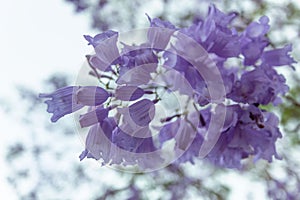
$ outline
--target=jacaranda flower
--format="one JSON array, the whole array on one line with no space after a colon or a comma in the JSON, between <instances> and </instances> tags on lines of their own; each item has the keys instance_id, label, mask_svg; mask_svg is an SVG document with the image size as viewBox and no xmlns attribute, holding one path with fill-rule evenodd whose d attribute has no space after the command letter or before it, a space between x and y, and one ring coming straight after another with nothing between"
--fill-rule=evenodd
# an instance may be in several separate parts
<instances>
[{"instance_id":1,"label":"jacaranda flower","mask_svg":"<svg viewBox=\"0 0 300 200\"><path fill-rule=\"evenodd\" d=\"M52 116L50 121L55 122L62 117L66 115L74 112L80 109L84 106L76 101L76 94L79 88L78 86L69 86L67 87L61 88L54 92L49 94L41 94L40 93L39 98L51 98L51 100L47 100L44 102L48 105L47 112L52 113L53 113L53 116Z\"/></svg>"},{"instance_id":2,"label":"jacaranda flower","mask_svg":"<svg viewBox=\"0 0 300 200\"><path fill-rule=\"evenodd\" d=\"M50 98L44 102L48 105L47 111L53 114L51 121L55 122L64 116L87 106L87 112L81 113L78 120L82 128L89 127L84 150L79 157L80 159L89 158L100 160L103 165L137 166L143 169L156 169L171 163L176 165L187 162L193 163L199 157L218 166L230 168L241 168L243 159L251 157L256 161L261 158L270 162L275 158L280 159L275 143L282 136L279 127L279 120L274 113L261 109L261 105L267 105L271 103L276 106L281 102L281 97L289 91L284 75L278 73L276 67L287 65L292 67L295 61L290 55L293 45L287 45L279 49L268 47L270 42L267 36L270 29L268 16L263 16L256 22L252 22L242 31L238 31L232 22L238 13L224 13L211 4L207 16L196 21L188 27L178 28L170 22L148 17L150 25L144 36L145 41L135 44L126 44L119 40L119 33L109 30L94 37L83 36L94 48L96 54L87 56L88 63L92 70L91 74L98 79L101 85L89 86L72 86L61 88L51 94L40 94L39 98Z\"/></svg>"}]
</instances>

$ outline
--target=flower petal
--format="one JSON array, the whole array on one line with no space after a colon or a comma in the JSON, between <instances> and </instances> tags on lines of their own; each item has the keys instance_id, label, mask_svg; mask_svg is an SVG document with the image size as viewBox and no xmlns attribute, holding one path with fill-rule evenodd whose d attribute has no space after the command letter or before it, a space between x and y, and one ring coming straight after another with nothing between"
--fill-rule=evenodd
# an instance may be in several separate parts
<instances>
[{"instance_id":1,"label":"flower petal","mask_svg":"<svg viewBox=\"0 0 300 200\"><path fill-rule=\"evenodd\" d=\"M269 51L265 51L262 55L261 59L262 59L263 64L270 66L277 66L290 65L297 62L288 54L292 51L292 45L286 45L285 47L278 49L271 50Z\"/></svg>"},{"instance_id":2,"label":"flower petal","mask_svg":"<svg viewBox=\"0 0 300 200\"><path fill-rule=\"evenodd\" d=\"M138 87L134 86L121 86L117 88L115 93L115 97L120 100L129 101L133 101L138 99L144 95L144 90Z\"/></svg>"},{"instance_id":3,"label":"flower petal","mask_svg":"<svg viewBox=\"0 0 300 200\"><path fill-rule=\"evenodd\" d=\"M90 126L97 123L102 122L106 117L107 119L109 110L106 108L101 108L101 107L92 111L80 116L79 118L79 122L82 128Z\"/></svg>"},{"instance_id":4,"label":"flower petal","mask_svg":"<svg viewBox=\"0 0 300 200\"><path fill-rule=\"evenodd\" d=\"M147 99L144 99L137 102L130 106L129 107L129 112L131 117L136 124L140 126L145 126L149 125L149 124L153 118L155 113L155 107L153 102Z\"/></svg>"},{"instance_id":5,"label":"flower petal","mask_svg":"<svg viewBox=\"0 0 300 200\"><path fill-rule=\"evenodd\" d=\"M69 87L64 87L59 89L52 93L48 94L41 94L40 93L39 98L51 98L51 100L47 100L44 102L48 105L47 112L52 113L53 113L53 116L52 116L50 121L55 122L62 117L66 115L74 112L82 108L84 106L80 104L79 105L76 101L75 95L78 90L79 86L67 86Z\"/></svg>"},{"instance_id":6,"label":"flower petal","mask_svg":"<svg viewBox=\"0 0 300 200\"><path fill-rule=\"evenodd\" d=\"M109 97L109 93L107 91L100 87L94 86L85 86L83 87L82 87L78 90L76 95L78 103L89 106L95 106L100 105L105 102L108 98Z\"/></svg>"}]
</instances>

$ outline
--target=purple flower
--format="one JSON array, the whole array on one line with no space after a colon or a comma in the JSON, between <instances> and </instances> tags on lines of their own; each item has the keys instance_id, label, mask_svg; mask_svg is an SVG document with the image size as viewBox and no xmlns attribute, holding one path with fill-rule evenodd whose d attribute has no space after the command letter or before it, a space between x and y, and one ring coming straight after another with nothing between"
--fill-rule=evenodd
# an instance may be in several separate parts
<instances>
[{"instance_id":1,"label":"purple flower","mask_svg":"<svg viewBox=\"0 0 300 200\"><path fill-rule=\"evenodd\" d=\"M266 16L262 16L259 20L260 23L254 22L250 23L246 29L245 32L246 36L253 39L259 38L264 36L269 30L270 26L268 25L269 21L269 18Z\"/></svg>"},{"instance_id":2,"label":"purple flower","mask_svg":"<svg viewBox=\"0 0 300 200\"><path fill-rule=\"evenodd\" d=\"M117 108L117 111L118 115L116 116L118 121L119 121L118 126L123 132L129 135L142 138L151 137L152 135L149 126L149 124L144 126L140 126L138 122L137 124L132 117L128 107L124 107L126 108Z\"/></svg>"},{"instance_id":3,"label":"purple flower","mask_svg":"<svg viewBox=\"0 0 300 200\"><path fill-rule=\"evenodd\" d=\"M222 27L227 27L231 22L238 14L235 12L231 12L228 14L223 13L223 12L216 8L217 7L213 4L211 4L209 8L208 14L207 18L210 19L214 20L214 22L218 25Z\"/></svg>"},{"instance_id":4,"label":"purple flower","mask_svg":"<svg viewBox=\"0 0 300 200\"><path fill-rule=\"evenodd\" d=\"M228 96L228 97L237 102L247 103L252 104L256 103L266 105L272 102L272 103L277 104L279 100L278 94L284 94L288 91L288 87L285 83L285 79L283 75L279 75L274 69L267 67L261 66L251 71L245 72L241 77L241 79L236 81L233 86L232 91Z\"/></svg>"},{"instance_id":5,"label":"purple flower","mask_svg":"<svg viewBox=\"0 0 300 200\"><path fill-rule=\"evenodd\" d=\"M103 133L102 128L101 130L100 124L96 124L90 128L88 135L86 139L86 149L82 152L80 156L79 155L80 160L82 160L86 157L91 158L98 160L101 158L101 152L107 152L109 149L105 147L110 146L109 140L107 140L107 139Z\"/></svg>"},{"instance_id":6,"label":"purple flower","mask_svg":"<svg viewBox=\"0 0 300 200\"><path fill-rule=\"evenodd\" d=\"M177 28L171 23L168 21L163 21L158 18L151 19L147 14L148 19L150 23L150 27L147 34L148 41L151 46L152 47L157 50L160 51L164 49L167 45L170 39L171 35L175 32Z\"/></svg>"},{"instance_id":7,"label":"purple flower","mask_svg":"<svg viewBox=\"0 0 300 200\"><path fill-rule=\"evenodd\" d=\"M153 50L149 46L149 44L142 44L138 46L131 46L123 44L125 46L122 50L122 55L120 59L121 60L120 67L119 76L117 80L117 84L125 84L137 86L148 83L151 78L150 73L156 72L158 61L158 57L154 54Z\"/></svg>"},{"instance_id":8,"label":"purple flower","mask_svg":"<svg viewBox=\"0 0 300 200\"><path fill-rule=\"evenodd\" d=\"M291 58L289 54L292 50L292 45L286 45L285 47L278 49L271 50L263 52L262 56L261 57L263 65L270 66L278 66L287 65L291 65L297 62L292 58Z\"/></svg>"},{"instance_id":9,"label":"purple flower","mask_svg":"<svg viewBox=\"0 0 300 200\"><path fill-rule=\"evenodd\" d=\"M155 18L151 19L146 13L146 17L147 16L150 23L150 27L155 27L164 28L173 29L175 30L176 28L172 23L168 21L164 21L158 18Z\"/></svg>"},{"instance_id":10,"label":"purple flower","mask_svg":"<svg viewBox=\"0 0 300 200\"><path fill-rule=\"evenodd\" d=\"M112 142L120 148L124 149L124 150L132 152L136 152L138 148L141 144L143 142L144 138L135 137L124 132L119 128L118 128L114 130L112 134Z\"/></svg>"},{"instance_id":11,"label":"purple flower","mask_svg":"<svg viewBox=\"0 0 300 200\"><path fill-rule=\"evenodd\" d=\"M281 134L278 128L278 118L274 114L267 112L263 112L258 108L254 106L248 106L243 108L238 105L228 106L227 112L234 113L238 116L236 123L231 124L221 135L217 143L211 152L207 155L206 159L215 164L220 166L232 168L241 168L241 160L250 156L251 155L255 156L255 160L264 159L271 162L273 156L278 159L280 159L275 148L275 143L278 138L281 138ZM225 116L231 119L234 115L230 114ZM231 121L230 119L225 121Z\"/></svg>"},{"instance_id":12,"label":"purple flower","mask_svg":"<svg viewBox=\"0 0 300 200\"><path fill-rule=\"evenodd\" d=\"M255 63L260 57L264 49L269 43L266 39L250 40L244 39L244 45L242 42L242 46L241 51L244 57L245 57L244 61L244 65L254 65Z\"/></svg>"},{"instance_id":13,"label":"purple flower","mask_svg":"<svg viewBox=\"0 0 300 200\"><path fill-rule=\"evenodd\" d=\"M79 87L79 88L76 93L76 97L77 103L88 106L97 106L102 104L107 100L110 95L107 91L100 87L94 86L86 86L82 87Z\"/></svg>"},{"instance_id":14,"label":"purple flower","mask_svg":"<svg viewBox=\"0 0 300 200\"><path fill-rule=\"evenodd\" d=\"M197 92L202 93L203 89L207 86L206 85L204 80L195 67L189 66L184 72L184 76L186 80L187 80L192 88Z\"/></svg>"},{"instance_id":15,"label":"purple flower","mask_svg":"<svg viewBox=\"0 0 300 200\"><path fill-rule=\"evenodd\" d=\"M118 36L118 32L112 31L113 30L109 30L103 33L95 35L97 36L92 37L88 35L84 35L84 38L90 43L88 44L94 46L92 47L97 47L98 45L102 43L106 40L115 36Z\"/></svg>"},{"instance_id":16,"label":"purple flower","mask_svg":"<svg viewBox=\"0 0 300 200\"><path fill-rule=\"evenodd\" d=\"M176 133L177 129L178 130L180 123L180 119L178 119L174 122L172 122L165 125L161 128L158 137L159 135L158 139L159 137L160 146L161 146L167 141L175 137Z\"/></svg>"},{"instance_id":17,"label":"purple flower","mask_svg":"<svg viewBox=\"0 0 300 200\"><path fill-rule=\"evenodd\" d=\"M51 98L51 100L47 100L44 102L48 105L47 112L52 113L53 113L53 116L52 116L50 121L55 122L62 117L66 115L74 112L82 108L84 106L83 105L77 102L76 99L76 94L79 88L78 86L69 86L67 87L61 88L52 93L48 94L41 94L40 93L39 98Z\"/></svg>"},{"instance_id":18,"label":"purple flower","mask_svg":"<svg viewBox=\"0 0 300 200\"><path fill-rule=\"evenodd\" d=\"M54 122L63 116L78 110L84 106L88 106L88 112L79 116L79 122L82 128L89 127L85 148L79 157L81 161L85 157L103 161L102 164L115 165L137 165L142 169L152 169L166 164L168 160L161 157L168 148L166 144L172 144L172 156L170 162L174 161L173 156L179 158L173 163L178 164L186 162L194 163L196 157L202 158L218 166L230 168L241 168L243 159L253 157L255 161L261 159L271 162L273 158L281 159L277 153L275 143L281 136L279 129L279 120L273 113L262 110L259 106L271 103L276 106L280 103L280 96L284 95L289 89L286 83L285 77L276 71L276 66L291 65L296 62L290 55L292 48L290 44L280 49L264 50L270 43L266 35L270 29L268 17L264 16L257 22L250 23L243 32L238 32L231 23L237 14L233 13L225 14L211 4L206 17L185 28L177 29L172 23L156 18L152 19L148 16L150 27L145 35L147 40L143 44L133 45L128 45L121 42L123 49L117 47L119 33L112 31L107 31L94 37L85 36L86 40L95 48L95 55L87 56L89 64L93 71L93 75L103 83L102 78L109 79L106 86L109 91L97 86L73 86L62 88L50 94L40 94L40 98L51 98L45 101L48 106L47 111L54 114L50 120ZM176 96L183 95L179 97L180 107L173 110L171 91ZM161 117L161 105L165 106L167 116L163 116L160 120L155 117ZM166 103L170 97L170 105ZM237 61L235 66L232 61Z\"/></svg>"},{"instance_id":19,"label":"purple flower","mask_svg":"<svg viewBox=\"0 0 300 200\"><path fill-rule=\"evenodd\" d=\"M149 124L152 120L155 114L155 108L154 103L156 103L152 101L147 99L143 99L129 106L129 110L130 116L136 124L143 127L149 125Z\"/></svg>"},{"instance_id":20,"label":"purple flower","mask_svg":"<svg viewBox=\"0 0 300 200\"><path fill-rule=\"evenodd\" d=\"M98 108L83 115L80 115L79 120L79 122L82 128L87 127L88 127L97 123L101 122L106 118L108 117L109 108L105 108L99 107Z\"/></svg>"},{"instance_id":21,"label":"purple flower","mask_svg":"<svg viewBox=\"0 0 300 200\"><path fill-rule=\"evenodd\" d=\"M244 57L245 57L244 61L244 65L254 65L257 60L261 57L262 52L263 52L265 47L269 45L269 42L265 35L268 31L270 27L268 24L269 20L268 17L264 16L259 19L260 23L254 22L251 23L246 29L242 38L241 39L241 51Z\"/></svg>"},{"instance_id":22,"label":"purple flower","mask_svg":"<svg viewBox=\"0 0 300 200\"><path fill-rule=\"evenodd\" d=\"M121 86L117 88L116 87L115 96L116 98L120 100L129 101L133 101L138 99L142 97L144 94L145 93L144 90L138 87L134 86Z\"/></svg>"},{"instance_id":23,"label":"purple flower","mask_svg":"<svg viewBox=\"0 0 300 200\"><path fill-rule=\"evenodd\" d=\"M148 153L153 152L158 149L154 146L153 139L152 137L145 137L147 138L142 138L142 142L141 143L137 149L136 152L139 153Z\"/></svg>"},{"instance_id":24,"label":"purple flower","mask_svg":"<svg viewBox=\"0 0 300 200\"><path fill-rule=\"evenodd\" d=\"M182 72L186 71L189 66L191 66L191 64L179 55L176 54L171 51L165 51L163 55L163 57L165 60L164 64L167 68L171 68L176 70L180 72ZM173 48L172 49L173 51Z\"/></svg>"},{"instance_id":25,"label":"purple flower","mask_svg":"<svg viewBox=\"0 0 300 200\"><path fill-rule=\"evenodd\" d=\"M175 144L174 151L178 159L174 163L178 164L189 161L189 162L194 163L194 157L198 157L199 153L203 140L202 135L198 132L199 130L197 129L199 121L198 114L194 112L195 113L190 113L187 117L183 119L179 118L175 121L169 123L165 125L160 129L158 139L160 143L160 149L166 141L173 139L175 140Z\"/></svg>"},{"instance_id":26,"label":"purple flower","mask_svg":"<svg viewBox=\"0 0 300 200\"><path fill-rule=\"evenodd\" d=\"M90 45L91 44L92 44L95 50L96 54L91 56L88 56L88 61L91 66L97 69L104 71L109 71L111 70L110 65L119 63L120 62L119 53L118 46L117 48L118 33L110 30L103 33L96 35L94 38L90 36L84 36L86 40L88 40Z\"/></svg>"},{"instance_id":27,"label":"purple flower","mask_svg":"<svg viewBox=\"0 0 300 200\"><path fill-rule=\"evenodd\" d=\"M132 68L138 66L145 64L154 63L158 63L158 58L154 53L152 48L151 48L149 43L144 43L140 45L132 45L134 46L127 45L123 43L124 47L122 49L122 58L123 60L122 67Z\"/></svg>"},{"instance_id":28,"label":"purple flower","mask_svg":"<svg viewBox=\"0 0 300 200\"><path fill-rule=\"evenodd\" d=\"M181 94L189 96L192 96L194 92L194 91L191 85L187 79L185 78L184 74L179 72L175 70L169 69L171 70L168 70L164 73L161 76L162 80L165 82L168 87L168 90L173 91L177 91Z\"/></svg>"},{"instance_id":29,"label":"purple flower","mask_svg":"<svg viewBox=\"0 0 300 200\"><path fill-rule=\"evenodd\" d=\"M187 28L181 29L181 32L193 38L194 39L209 52L214 53L219 56L225 58L238 56L240 53L240 41L239 43L240 38L237 33L234 29L229 29L228 27L232 20L236 17L236 13L224 14L213 5L210 5L209 12L207 18L198 22L198 24L194 24Z\"/></svg>"},{"instance_id":30,"label":"purple flower","mask_svg":"<svg viewBox=\"0 0 300 200\"><path fill-rule=\"evenodd\" d=\"M133 68L138 66L150 64L156 64L158 63L158 59L157 57L154 53L152 48L150 47L148 43L144 43L138 46L134 45L132 46L124 44L123 43L124 47L122 50L122 55L121 57L122 59L120 75L121 74L125 72L122 72ZM155 69L151 69L150 71L156 70L156 66Z\"/></svg>"},{"instance_id":31,"label":"purple flower","mask_svg":"<svg viewBox=\"0 0 300 200\"><path fill-rule=\"evenodd\" d=\"M106 118L100 123L94 124L89 130L88 135L86 139L85 149L81 154L79 157L82 161L85 157L89 158L97 159L98 161L101 157L104 163L109 163L111 159L110 155L111 153L111 140L112 136L111 136L113 131L116 127L116 124L113 118Z\"/></svg>"},{"instance_id":32,"label":"purple flower","mask_svg":"<svg viewBox=\"0 0 300 200\"><path fill-rule=\"evenodd\" d=\"M198 157L201 146L203 142L203 136L201 134L197 133L191 143L188 147L184 152L176 161L177 164L188 162L192 162L190 163L194 164L194 159Z\"/></svg>"}]
</instances>

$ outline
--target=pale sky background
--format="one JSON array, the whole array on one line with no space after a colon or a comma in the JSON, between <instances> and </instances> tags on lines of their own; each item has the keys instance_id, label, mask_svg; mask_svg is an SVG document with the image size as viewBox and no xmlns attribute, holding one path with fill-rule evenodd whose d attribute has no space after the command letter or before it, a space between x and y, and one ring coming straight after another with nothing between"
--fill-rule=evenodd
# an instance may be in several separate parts
<instances>
[{"instance_id":1,"label":"pale sky background","mask_svg":"<svg viewBox=\"0 0 300 200\"><path fill-rule=\"evenodd\" d=\"M73 6L61 0L0 0L0 56L1 60L0 67L1 68L0 79L1 90L0 95L0 101L4 101L10 105L14 110L21 106L16 100L16 91L14 89L15 85L20 85L32 88L38 91L42 90L41 82L55 72L63 72L67 73L75 79L76 73L80 68L84 60L84 55L92 50L83 37L84 34L92 34L95 32L90 29L89 19L85 16L81 15L75 15ZM7 166L5 163L5 151L8 144L12 144L14 140L18 139L14 133L26 132L19 124L11 118L7 118L3 109L0 107L0 172L0 199L7 199L12 200L16 198L10 185L8 185L6 180ZM78 139L78 145L82 145Z\"/></svg>"},{"instance_id":2,"label":"pale sky background","mask_svg":"<svg viewBox=\"0 0 300 200\"><path fill-rule=\"evenodd\" d=\"M95 34L96 32L90 29L89 17L82 15L75 15L73 7L62 0L0 0L0 57L2 62L0 64L1 71L0 76L0 101L4 101L14 107L11 109L18 109L21 105L15 98L16 94L14 90L15 85L20 85L29 87L38 91L42 91L42 87L41 82L46 79L54 72L64 72L70 75L75 82L77 73L85 59L85 55L89 53L92 49L83 38L83 34ZM11 118L6 117L4 109L0 107L0 199L6 199L13 200L18 198L13 193L14 191L6 180L7 166L5 163L5 151L8 144L12 144L17 138L13 133L25 131L18 123ZM248 191L256 187L258 197L261 197L264 188L260 184L252 183L239 177L234 172L227 175L232 179L231 184L241 186L239 190L234 193L231 199L243 199ZM80 149L82 145L78 139L78 145ZM44 117L50 117L46 112ZM23 140L28 139L25 134Z\"/></svg>"}]
</instances>

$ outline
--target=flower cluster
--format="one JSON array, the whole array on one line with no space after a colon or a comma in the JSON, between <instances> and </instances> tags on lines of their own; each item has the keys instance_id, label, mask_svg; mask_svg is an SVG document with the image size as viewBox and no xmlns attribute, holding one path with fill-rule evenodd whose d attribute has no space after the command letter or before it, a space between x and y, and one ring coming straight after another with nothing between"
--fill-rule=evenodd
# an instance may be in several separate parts
<instances>
[{"instance_id":1,"label":"flower cluster","mask_svg":"<svg viewBox=\"0 0 300 200\"><path fill-rule=\"evenodd\" d=\"M225 14L211 4L206 18L197 21L189 27L179 28L167 21L149 18L150 26L146 32L146 41L137 45L129 45L119 41L119 33L110 30L92 37L84 37L94 48L96 54L87 56L92 76L99 80L100 84L96 86L71 86L62 88L50 94L41 94L40 98L47 98L48 112L54 114L50 121L55 122L62 117L88 106L88 111L78 118L81 128L89 127L85 149L80 156L80 160L87 157L102 161L102 164L137 165L143 169L160 167L168 162L163 150L170 149L173 157L169 160L176 163L193 162L195 158L200 157L222 167L240 168L242 160L251 157L255 160L264 159L271 162L273 157L280 159L275 147L276 140L282 136L278 127L279 119L272 113L261 109L261 105L278 105L281 101L280 97L288 91L284 76L277 72L276 66L291 66L295 61L290 57L291 45L276 49L269 48L270 43L266 35L270 29L268 17L264 16L248 25L243 32L238 32L230 23L237 17L236 13ZM234 58L236 62L231 62Z\"/></svg>"}]
</instances>

